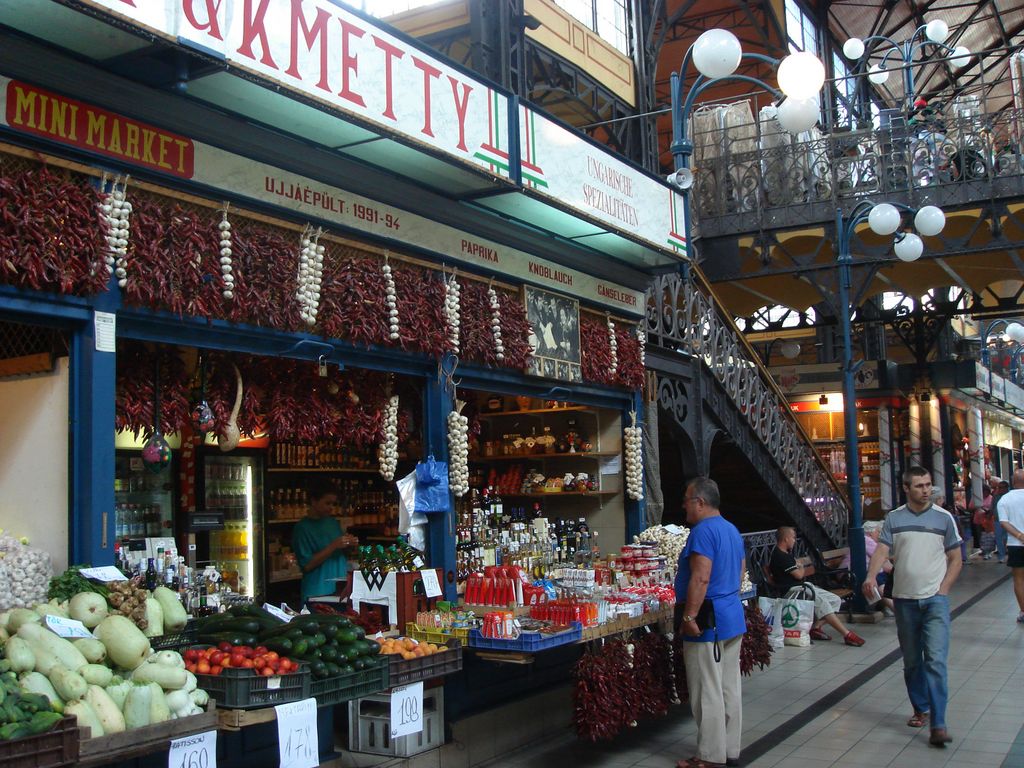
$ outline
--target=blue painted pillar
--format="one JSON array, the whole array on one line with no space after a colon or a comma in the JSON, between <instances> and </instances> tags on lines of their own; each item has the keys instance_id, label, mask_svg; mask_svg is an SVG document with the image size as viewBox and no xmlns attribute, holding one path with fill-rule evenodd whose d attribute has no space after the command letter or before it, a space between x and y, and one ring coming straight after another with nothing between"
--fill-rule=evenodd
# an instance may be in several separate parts
<instances>
[{"instance_id":1,"label":"blue painted pillar","mask_svg":"<svg viewBox=\"0 0 1024 768\"><path fill-rule=\"evenodd\" d=\"M71 340L70 361L69 423L70 445L69 532L70 537L69 554L71 563L113 564L115 532L114 499L115 455L114 443L115 417L116 357L114 352L96 351L96 324L91 320L74 330ZM105 296L97 301L98 311L112 311L117 299L112 296Z\"/></svg>"},{"instance_id":2,"label":"blue painted pillar","mask_svg":"<svg viewBox=\"0 0 1024 768\"><path fill-rule=\"evenodd\" d=\"M441 569L441 585L448 600L456 600L455 563L455 542L454 497L449 495L450 505L446 514L434 514L429 516L428 534L429 548L428 556L430 566ZM452 398L435 376L427 376L424 394L424 425L426 452L433 455L437 461L448 462L447 418L454 405Z\"/></svg>"}]
</instances>

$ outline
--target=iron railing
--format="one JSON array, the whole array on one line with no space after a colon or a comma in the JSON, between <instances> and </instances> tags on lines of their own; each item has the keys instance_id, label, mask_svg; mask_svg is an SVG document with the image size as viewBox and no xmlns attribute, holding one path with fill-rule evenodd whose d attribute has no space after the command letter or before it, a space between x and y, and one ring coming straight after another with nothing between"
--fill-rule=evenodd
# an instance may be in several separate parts
<instances>
[{"instance_id":1,"label":"iron railing","mask_svg":"<svg viewBox=\"0 0 1024 768\"><path fill-rule=\"evenodd\" d=\"M759 358L697 271L687 280L675 274L658 276L647 296L647 330L650 343L698 358L710 369L759 438L769 449L783 473L804 501L830 540L838 547L846 543L849 512L847 500L808 437L794 417L784 396Z\"/></svg>"},{"instance_id":2,"label":"iron railing","mask_svg":"<svg viewBox=\"0 0 1024 768\"><path fill-rule=\"evenodd\" d=\"M1024 110L1007 110L992 115L962 110L959 116L931 117L923 121L908 120L898 113L884 115L885 127L820 135L817 131L793 137L781 130L776 121L752 122L723 107L718 122L705 116L694 127L694 185L690 196L695 235L709 237L834 220L836 208L848 209L866 195L919 205L925 200L946 208L1024 194Z\"/></svg>"}]
</instances>

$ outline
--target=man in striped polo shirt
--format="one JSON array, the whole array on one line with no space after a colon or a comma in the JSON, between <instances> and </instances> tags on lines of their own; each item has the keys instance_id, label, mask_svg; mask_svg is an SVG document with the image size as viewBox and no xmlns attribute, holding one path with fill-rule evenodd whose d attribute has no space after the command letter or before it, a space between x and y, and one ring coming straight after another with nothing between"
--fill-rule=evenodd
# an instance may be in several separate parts
<instances>
[{"instance_id":1,"label":"man in striped polo shirt","mask_svg":"<svg viewBox=\"0 0 1024 768\"><path fill-rule=\"evenodd\" d=\"M947 699L947 662L950 632L949 592L961 570L960 539L955 522L951 514L931 503L932 486L930 472L920 467L912 467L903 474L903 481L907 502L887 515L862 588L869 600L876 592L876 578L884 562L891 557L893 561L893 594L899 642L903 654L905 682L914 713L907 723L910 727L921 727L931 718L930 745L943 747L952 740L946 728L945 715Z\"/></svg>"}]
</instances>

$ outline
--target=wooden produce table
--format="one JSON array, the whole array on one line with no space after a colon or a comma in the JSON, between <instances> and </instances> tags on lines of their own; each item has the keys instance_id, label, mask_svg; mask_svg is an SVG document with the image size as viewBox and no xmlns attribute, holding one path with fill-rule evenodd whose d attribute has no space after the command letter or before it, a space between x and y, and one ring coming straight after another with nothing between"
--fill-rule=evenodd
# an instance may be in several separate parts
<instances>
[{"instance_id":1,"label":"wooden produce table","mask_svg":"<svg viewBox=\"0 0 1024 768\"><path fill-rule=\"evenodd\" d=\"M217 729L218 725L218 714L211 701L206 712L201 714L113 734L95 738L81 739L77 766L93 766L122 763L132 758L167 750L171 740L189 735Z\"/></svg>"}]
</instances>

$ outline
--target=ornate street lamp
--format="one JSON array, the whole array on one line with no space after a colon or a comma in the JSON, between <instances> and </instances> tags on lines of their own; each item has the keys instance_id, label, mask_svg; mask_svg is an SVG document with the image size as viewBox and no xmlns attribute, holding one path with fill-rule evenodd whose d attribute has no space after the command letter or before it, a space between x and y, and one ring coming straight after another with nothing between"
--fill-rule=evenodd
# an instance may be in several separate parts
<instances>
[{"instance_id":1,"label":"ornate street lamp","mask_svg":"<svg viewBox=\"0 0 1024 768\"><path fill-rule=\"evenodd\" d=\"M883 236L894 235L894 251L899 259L908 262L918 259L923 251L923 243L918 235L912 232L901 232L904 211L914 215L914 227L922 236L937 236L945 226L945 216L941 209L930 205L917 209L898 203L876 203L866 200L861 202L846 216L840 209L836 212L837 260L839 275L838 299L843 349L842 374L844 405L844 437L847 467L847 479L851 513L848 540L855 601L863 608L863 599L860 587L866 575L866 565L857 438L855 375L863 361L854 362L851 333L851 316L855 308L850 306L851 270L852 260L851 243L856 227L865 221L875 234Z\"/></svg>"}]
</instances>

